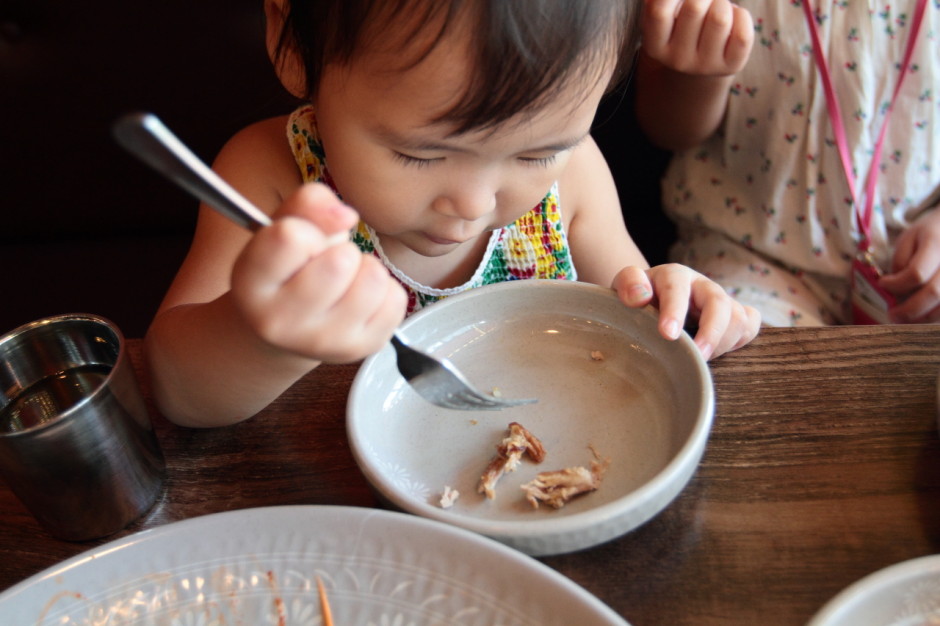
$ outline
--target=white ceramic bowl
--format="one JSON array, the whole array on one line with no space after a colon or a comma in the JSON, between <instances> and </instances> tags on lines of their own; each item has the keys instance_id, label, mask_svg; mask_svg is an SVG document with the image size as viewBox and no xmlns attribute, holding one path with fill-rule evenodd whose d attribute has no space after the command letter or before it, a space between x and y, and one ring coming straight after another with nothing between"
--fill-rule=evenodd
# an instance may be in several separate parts
<instances>
[{"instance_id":1,"label":"white ceramic bowl","mask_svg":"<svg viewBox=\"0 0 940 626\"><path fill-rule=\"evenodd\" d=\"M826 604L809 622L807 626L933 626L940 625L940 554L913 559L892 565L869 575L846 588Z\"/></svg>"},{"instance_id":2,"label":"white ceramic bowl","mask_svg":"<svg viewBox=\"0 0 940 626\"><path fill-rule=\"evenodd\" d=\"M347 410L348 435L356 462L382 499L401 510L478 532L532 555L556 554L587 548L618 537L649 520L667 506L687 484L702 457L713 419L715 397L708 367L687 335L670 342L658 335L655 312L624 307L612 290L576 282L524 280L483 287L441 301L407 319L400 333L414 345L451 361L482 390L498 389L506 397L537 397L537 404L496 411L465 412L438 408L422 400L397 373L392 346L367 359L354 379ZM611 463L598 490L575 498L560 510L541 505L536 511L526 500L520 486L542 471L590 465L592 447ZM516 420L542 440L548 454L540 465L524 460L516 470L501 477L493 501L476 492L479 480L511 422ZM447 485L461 494L452 508L441 508L440 497ZM597 350L604 356L599 360L591 356Z\"/></svg>"}]
</instances>

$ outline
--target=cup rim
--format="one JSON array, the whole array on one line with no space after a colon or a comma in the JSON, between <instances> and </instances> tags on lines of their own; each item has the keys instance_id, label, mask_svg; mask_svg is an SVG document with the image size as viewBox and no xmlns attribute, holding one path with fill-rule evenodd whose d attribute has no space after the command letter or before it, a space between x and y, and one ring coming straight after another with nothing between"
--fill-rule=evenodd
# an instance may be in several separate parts
<instances>
[{"instance_id":1,"label":"cup rim","mask_svg":"<svg viewBox=\"0 0 940 626\"><path fill-rule=\"evenodd\" d=\"M54 417L50 419L21 430L11 431L0 429L0 438L14 438L30 436L56 426L89 402L111 383L114 373L126 357L126 343L125 338L119 327L111 320L98 314L88 313L66 313L44 317L23 324L3 334L0 338L0 346L55 324L75 322L79 323L88 322L107 328L115 337L117 344L117 355L113 364L101 384L87 395ZM7 396L8 404L12 399Z\"/></svg>"},{"instance_id":2,"label":"cup rim","mask_svg":"<svg viewBox=\"0 0 940 626\"><path fill-rule=\"evenodd\" d=\"M0 335L0 345L41 328L64 322L93 322L105 326L114 333L122 349L125 343L125 339L117 324L107 318L97 314L77 312L53 315L37 319L23 324Z\"/></svg>"}]
</instances>

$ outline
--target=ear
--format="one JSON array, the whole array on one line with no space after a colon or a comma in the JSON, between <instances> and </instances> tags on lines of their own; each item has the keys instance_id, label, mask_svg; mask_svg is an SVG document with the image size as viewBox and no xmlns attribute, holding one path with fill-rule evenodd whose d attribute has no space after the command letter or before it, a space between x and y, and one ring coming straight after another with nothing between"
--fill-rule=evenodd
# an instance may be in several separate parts
<instances>
[{"instance_id":1,"label":"ear","mask_svg":"<svg viewBox=\"0 0 940 626\"><path fill-rule=\"evenodd\" d=\"M264 0L264 7L266 26L266 45L269 57L280 81L287 91L296 97L303 99L306 95L306 82L303 62L292 43L288 41L278 55L278 47L289 7L289 0Z\"/></svg>"}]
</instances>

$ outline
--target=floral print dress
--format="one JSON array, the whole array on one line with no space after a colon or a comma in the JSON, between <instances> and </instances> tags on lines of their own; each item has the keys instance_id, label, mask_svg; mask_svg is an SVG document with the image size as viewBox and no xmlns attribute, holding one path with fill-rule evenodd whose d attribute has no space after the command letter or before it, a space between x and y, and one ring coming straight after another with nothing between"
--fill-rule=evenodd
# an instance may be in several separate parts
<instances>
[{"instance_id":1,"label":"floral print dress","mask_svg":"<svg viewBox=\"0 0 940 626\"><path fill-rule=\"evenodd\" d=\"M916 0L738 0L753 15L756 33L752 55L730 90L727 112L721 130L703 145L674 155L663 181L663 205L679 225L680 239L672 251L674 260L693 266L721 284L735 297L760 309L765 323L773 325L817 325L849 322L850 266L860 239L854 209L840 160L801 2L812 2L825 55L839 99L854 170L862 186L907 45ZM894 106L885 137L871 225L874 259L888 271L894 239L928 207L926 201L940 180L940 0L929 0L909 70Z\"/></svg>"},{"instance_id":2,"label":"floral print dress","mask_svg":"<svg viewBox=\"0 0 940 626\"><path fill-rule=\"evenodd\" d=\"M372 254L379 258L390 272L404 286L409 298L407 314L409 315L438 300L483 285L521 279L577 279L561 216L556 182L538 205L513 223L492 232L483 258L472 277L465 283L454 288L439 289L421 284L406 275L389 260L382 249L379 237L367 224L361 221L351 238L364 253ZM326 166L326 156L318 136L314 108L305 104L293 112L289 119L287 131L293 152L305 182L323 181L336 191Z\"/></svg>"}]
</instances>

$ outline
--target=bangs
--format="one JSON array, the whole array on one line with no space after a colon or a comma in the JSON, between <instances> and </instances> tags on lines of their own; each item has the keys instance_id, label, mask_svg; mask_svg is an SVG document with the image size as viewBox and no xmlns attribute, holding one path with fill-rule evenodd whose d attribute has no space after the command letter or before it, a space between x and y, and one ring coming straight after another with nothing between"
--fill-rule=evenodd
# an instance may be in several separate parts
<instances>
[{"instance_id":1,"label":"bangs","mask_svg":"<svg viewBox=\"0 0 940 626\"><path fill-rule=\"evenodd\" d=\"M464 97L437 121L455 124L455 134L495 127L524 111L535 111L571 84L582 83L586 93L612 69L613 75L608 90L619 83L631 65L638 43L635 21L639 12L634 1L608 2L596 0L581 2L542 0L513 0L485 3L477 13L471 52L475 56Z\"/></svg>"},{"instance_id":2,"label":"bangs","mask_svg":"<svg viewBox=\"0 0 940 626\"><path fill-rule=\"evenodd\" d=\"M291 0L278 48L278 56L296 51L305 67L306 97L314 100L323 69L327 64L348 64L364 51L377 50L401 54L403 72L419 63L446 37L459 31L469 33L470 70L463 95L454 106L433 121L454 125L454 135L496 127L522 112L535 111L570 85L582 80L586 92L613 69L612 87L621 80L631 65L639 42L637 26L640 0L434 0L341 0L325 1Z\"/></svg>"}]
</instances>

